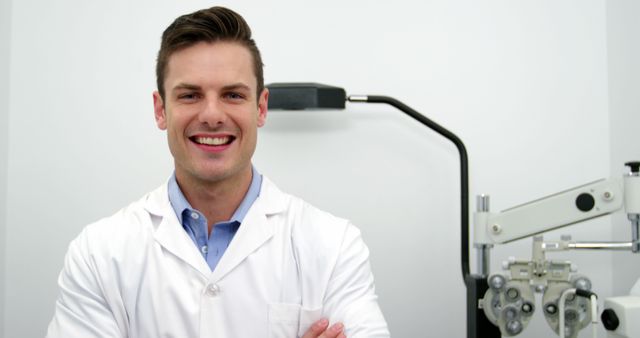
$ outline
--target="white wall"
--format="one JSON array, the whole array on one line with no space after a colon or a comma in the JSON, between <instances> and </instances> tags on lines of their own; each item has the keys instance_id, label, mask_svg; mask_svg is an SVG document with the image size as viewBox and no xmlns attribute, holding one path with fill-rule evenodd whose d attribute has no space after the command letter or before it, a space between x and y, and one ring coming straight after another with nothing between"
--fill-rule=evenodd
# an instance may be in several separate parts
<instances>
[{"instance_id":1,"label":"white wall","mask_svg":"<svg viewBox=\"0 0 640 338\"><path fill-rule=\"evenodd\" d=\"M280 1L228 3L249 21L264 55L266 82L313 81L343 86L352 94L385 94L398 98L457 133L466 143L470 154L472 195L490 193L494 211L609 175L611 157L607 86L607 26L604 0L543 1L422 1L398 0L391 3L328 0L323 2ZM56 279L67 245L85 224L112 212L164 181L172 169L164 135L154 128L150 93L154 88L154 62L162 29L177 15L206 6L210 2L112 1L97 4L76 0L52 2L34 0L15 2L12 11L8 177L5 308L9 308L2 326L6 337L41 337L51 316L56 295ZM352 105L347 112L270 113L255 159L256 166L285 189L360 225L370 248L381 302L395 337L422 337L427 326L430 336L465 336L464 287L460 277L457 160L455 148L389 108ZM565 253L552 256L577 262L602 297L612 294L611 253ZM611 240L610 219L603 218L546 235L548 239L557 239L560 233L572 233L577 240ZM530 240L497 247L494 253L494 267L509 256L530 257ZM539 316L521 337L548 336L549 330Z\"/></svg>"},{"instance_id":2,"label":"white wall","mask_svg":"<svg viewBox=\"0 0 640 338\"><path fill-rule=\"evenodd\" d=\"M9 131L8 125L9 111L9 71L10 67L9 56L9 48L1 48L0 51L0 321L4 320L5 292L5 245L6 223L7 217L6 213L7 199L7 170ZM10 42L11 15L11 0L0 0L0 45L5 46L9 46Z\"/></svg>"},{"instance_id":3,"label":"white wall","mask_svg":"<svg viewBox=\"0 0 640 338\"><path fill-rule=\"evenodd\" d=\"M623 163L633 160L640 161L640 144L638 140L638 127L640 127L640 74L640 44L640 23L637 19L640 15L640 3L632 0L607 1L607 27L609 86L609 100L611 127L611 167L612 173L621 174L629 169L622 167ZM613 291L617 294L627 294L635 281L640 277L640 270L637 265L640 261L640 256L624 253L620 253L613 256ZM613 217L613 235L616 240L628 240L631 232L630 224L625 214L618 214Z\"/></svg>"}]
</instances>

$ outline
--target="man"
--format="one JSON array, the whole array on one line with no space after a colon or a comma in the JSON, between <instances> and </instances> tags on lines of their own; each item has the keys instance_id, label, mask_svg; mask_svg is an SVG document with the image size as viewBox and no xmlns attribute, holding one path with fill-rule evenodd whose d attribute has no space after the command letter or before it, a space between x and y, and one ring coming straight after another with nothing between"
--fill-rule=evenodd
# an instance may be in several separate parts
<instances>
[{"instance_id":1,"label":"man","mask_svg":"<svg viewBox=\"0 0 640 338\"><path fill-rule=\"evenodd\" d=\"M357 229L347 221L334 217L282 192L252 167L251 158L256 147L257 129L265 124L269 91L264 88L261 57L244 19L230 9L216 7L179 17L164 31L157 63L157 91L153 94L155 117L158 127L166 132L175 164L175 173L165 185L110 217L88 226L71 244L59 279L60 293L47 337L305 337L389 337L386 324L377 303L366 248Z\"/></svg>"}]
</instances>

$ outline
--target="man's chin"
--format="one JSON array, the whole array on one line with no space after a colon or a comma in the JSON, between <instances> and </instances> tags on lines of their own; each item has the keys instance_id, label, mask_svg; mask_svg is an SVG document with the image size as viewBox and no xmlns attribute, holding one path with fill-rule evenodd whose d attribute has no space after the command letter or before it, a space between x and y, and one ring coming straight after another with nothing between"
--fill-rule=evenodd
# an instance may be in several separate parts
<instances>
[{"instance_id":1,"label":"man's chin","mask_svg":"<svg viewBox=\"0 0 640 338\"><path fill-rule=\"evenodd\" d=\"M246 168L248 169L240 168L214 167L202 168L196 171L193 175L196 181L199 181L203 184L218 184L222 182L229 181L236 181L241 182L245 175L245 171L250 171L250 166Z\"/></svg>"}]
</instances>

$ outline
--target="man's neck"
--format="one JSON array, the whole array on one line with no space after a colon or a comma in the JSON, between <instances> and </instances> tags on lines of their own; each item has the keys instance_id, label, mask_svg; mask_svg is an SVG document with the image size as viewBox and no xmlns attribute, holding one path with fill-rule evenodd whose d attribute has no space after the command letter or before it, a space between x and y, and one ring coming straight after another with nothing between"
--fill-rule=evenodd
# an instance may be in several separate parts
<instances>
[{"instance_id":1,"label":"man's neck","mask_svg":"<svg viewBox=\"0 0 640 338\"><path fill-rule=\"evenodd\" d=\"M203 213L207 219L208 223L208 231L210 234L214 224L220 222L229 220L244 198L250 186L252 178L252 170L250 166L247 169L231 177L214 182L201 180L197 179L190 175L185 175L176 168L176 179L181 190L185 197L192 207Z\"/></svg>"}]
</instances>

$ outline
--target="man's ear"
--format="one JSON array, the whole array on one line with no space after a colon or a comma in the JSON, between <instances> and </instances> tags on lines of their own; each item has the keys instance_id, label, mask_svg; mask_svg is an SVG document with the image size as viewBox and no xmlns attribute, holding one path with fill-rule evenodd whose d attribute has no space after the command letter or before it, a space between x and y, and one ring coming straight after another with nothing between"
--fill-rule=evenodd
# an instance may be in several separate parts
<instances>
[{"instance_id":1,"label":"man's ear","mask_svg":"<svg viewBox=\"0 0 640 338\"><path fill-rule=\"evenodd\" d=\"M265 125L267 115L268 107L268 102L269 92L267 88L264 88L261 94L260 95L258 102L258 114L257 123L258 127L261 127Z\"/></svg>"},{"instance_id":2,"label":"man's ear","mask_svg":"<svg viewBox=\"0 0 640 338\"><path fill-rule=\"evenodd\" d=\"M153 96L154 112L156 123L159 129L163 130L167 130L166 114L163 100L158 91L154 91Z\"/></svg>"}]
</instances>

